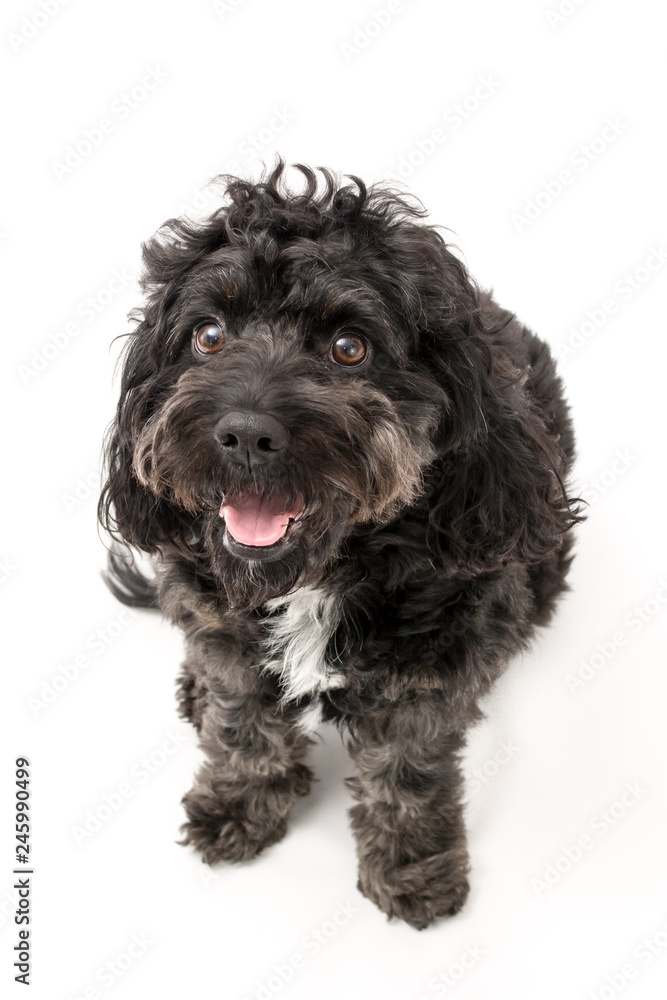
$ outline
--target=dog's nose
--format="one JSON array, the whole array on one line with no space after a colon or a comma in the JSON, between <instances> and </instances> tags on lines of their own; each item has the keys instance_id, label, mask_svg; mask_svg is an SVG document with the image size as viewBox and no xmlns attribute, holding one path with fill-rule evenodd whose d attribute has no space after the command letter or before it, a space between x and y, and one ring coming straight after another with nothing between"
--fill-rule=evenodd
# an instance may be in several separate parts
<instances>
[{"instance_id":1,"label":"dog's nose","mask_svg":"<svg viewBox=\"0 0 667 1000\"><path fill-rule=\"evenodd\" d=\"M214 435L226 456L233 461L251 468L273 461L285 448L289 439L289 431L278 419L269 414L243 410L229 412L219 420L214 429Z\"/></svg>"}]
</instances>

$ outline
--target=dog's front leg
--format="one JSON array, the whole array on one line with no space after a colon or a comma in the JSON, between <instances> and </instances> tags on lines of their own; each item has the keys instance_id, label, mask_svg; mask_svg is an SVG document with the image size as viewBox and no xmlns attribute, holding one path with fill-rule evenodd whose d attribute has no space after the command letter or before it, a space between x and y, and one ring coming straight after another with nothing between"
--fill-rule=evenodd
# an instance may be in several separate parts
<instances>
[{"instance_id":1,"label":"dog's front leg","mask_svg":"<svg viewBox=\"0 0 667 1000\"><path fill-rule=\"evenodd\" d=\"M357 840L360 891L390 916L398 917L421 930L438 917L458 912L468 894L468 857L461 801L461 780L458 758L464 738L448 728L444 702L437 694L428 692L354 722L348 744L359 774L347 781L358 804L351 809L352 826Z\"/></svg>"},{"instance_id":2,"label":"dog's front leg","mask_svg":"<svg viewBox=\"0 0 667 1000\"><path fill-rule=\"evenodd\" d=\"M200 744L207 757L198 774L192 789L183 799L188 818L183 842L200 850L206 862L249 860L266 847L280 840L286 832L288 815L295 802L309 791L313 772L302 762L311 740L299 729L294 709L281 707L274 681L252 666L233 666L214 671L209 664L216 659L210 640L192 645L186 665L186 674L203 676L206 690L200 722Z\"/></svg>"}]
</instances>

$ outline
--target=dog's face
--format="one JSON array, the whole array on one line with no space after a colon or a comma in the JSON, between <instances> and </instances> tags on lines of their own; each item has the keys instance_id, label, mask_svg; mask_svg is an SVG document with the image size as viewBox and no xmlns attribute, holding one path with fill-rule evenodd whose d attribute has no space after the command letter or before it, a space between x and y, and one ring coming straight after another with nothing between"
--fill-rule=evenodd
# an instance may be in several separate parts
<instances>
[{"instance_id":1,"label":"dog's face","mask_svg":"<svg viewBox=\"0 0 667 1000\"><path fill-rule=\"evenodd\" d=\"M484 366L474 326L478 298L465 270L434 231L417 221L419 213L389 191L367 191L361 182L339 189L326 171L324 192L318 192L316 174L304 168L308 190L300 195L284 190L280 166L264 184L231 183L228 205L202 225L173 220L145 247L147 304L127 351L119 411L108 450L110 472L102 507L125 540L148 551L176 549L201 554L233 602L253 606L318 574L360 526L383 524L415 501L436 456L474 441L482 424L480 379Z\"/></svg>"},{"instance_id":2,"label":"dog's face","mask_svg":"<svg viewBox=\"0 0 667 1000\"><path fill-rule=\"evenodd\" d=\"M133 462L139 482L157 494L166 493L185 509L200 516L212 554L221 570L230 561L283 565L263 569L275 579L327 558L357 523L385 522L402 506L411 502L420 486L422 469L433 457L432 437L443 401L437 385L410 363L410 338L368 277L345 278L355 270L350 249L310 241L297 248L289 243L255 255L252 248L226 248L211 255L187 276L169 334L170 363L160 376L161 400L137 438Z\"/></svg>"},{"instance_id":3,"label":"dog's face","mask_svg":"<svg viewBox=\"0 0 667 1000\"><path fill-rule=\"evenodd\" d=\"M376 252L361 249L345 230L328 236L268 241L264 231L213 251L187 273L172 310L165 342L159 346L163 365L154 378L155 404L135 443L132 468L141 484L156 495L164 495L197 518L217 573L239 587L245 578L280 592L306 573L320 568L358 523L383 523L413 501L420 488L423 470L434 458L433 438L445 404L442 388L416 356L416 331L393 305L390 284L396 274L384 274Z\"/></svg>"}]
</instances>

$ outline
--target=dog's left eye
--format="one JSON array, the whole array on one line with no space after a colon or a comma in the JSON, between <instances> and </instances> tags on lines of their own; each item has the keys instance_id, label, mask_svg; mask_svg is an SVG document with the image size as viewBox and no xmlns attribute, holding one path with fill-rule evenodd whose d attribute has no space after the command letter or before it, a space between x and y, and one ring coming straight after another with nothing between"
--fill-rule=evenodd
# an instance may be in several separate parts
<instances>
[{"instance_id":1,"label":"dog's left eye","mask_svg":"<svg viewBox=\"0 0 667 1000\"><path fill-rule=\"evenodd\" d=\"M193 346L198 353L205 355L215 354L221 350L225 342L224 331L219 323L211 321L207 321L198 325L193 332Z\"/></svg>"}]
</instances>

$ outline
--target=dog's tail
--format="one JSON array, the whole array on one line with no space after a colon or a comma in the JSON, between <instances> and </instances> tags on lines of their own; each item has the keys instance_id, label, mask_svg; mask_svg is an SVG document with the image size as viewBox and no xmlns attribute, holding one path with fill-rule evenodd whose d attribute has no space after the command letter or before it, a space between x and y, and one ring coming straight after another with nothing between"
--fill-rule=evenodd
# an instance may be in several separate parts
<instances>
[{"instance_id":1,"label":"dog's tail","mask_svg":"<svg viewBox=\"0 0 667 1000\"><path fill-rule=\"evenodd\" d=\"M107 571L102 574L105 582L110 591L121 603L134 608L158 608L156 581L147 577L137 568L133 556L129 550L114 545L109 551Z\"/></svg>"}]
</instances>

